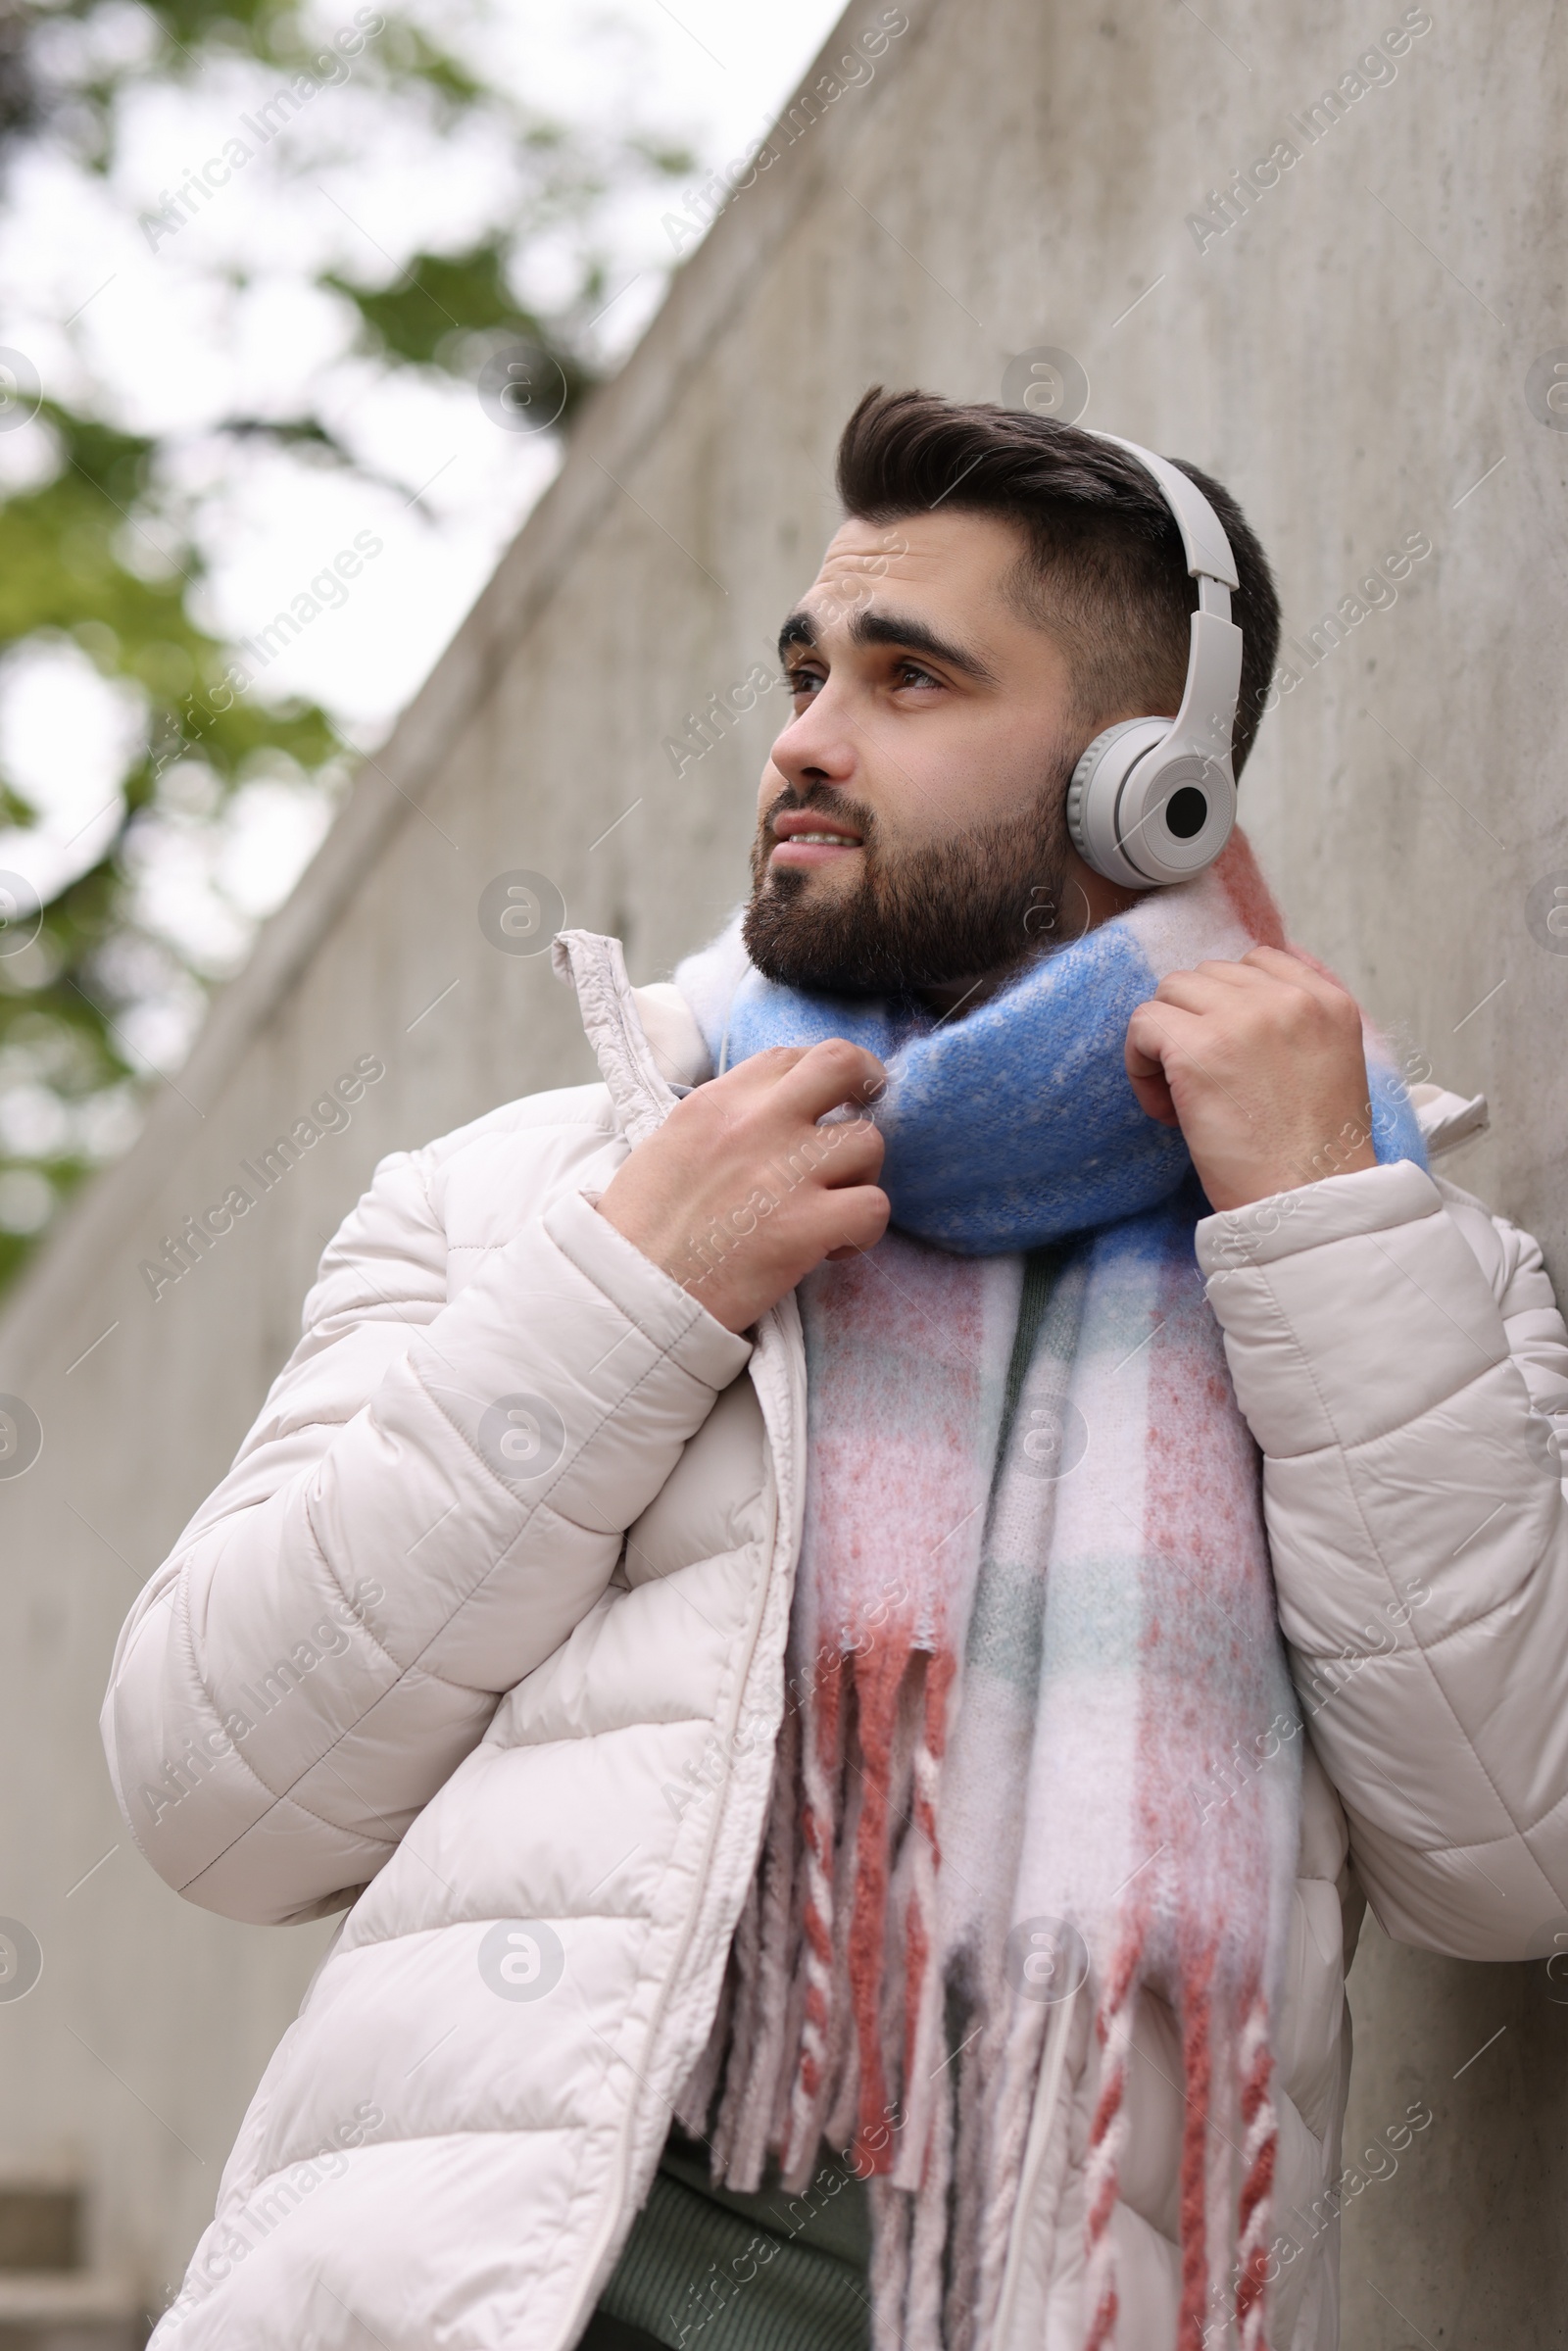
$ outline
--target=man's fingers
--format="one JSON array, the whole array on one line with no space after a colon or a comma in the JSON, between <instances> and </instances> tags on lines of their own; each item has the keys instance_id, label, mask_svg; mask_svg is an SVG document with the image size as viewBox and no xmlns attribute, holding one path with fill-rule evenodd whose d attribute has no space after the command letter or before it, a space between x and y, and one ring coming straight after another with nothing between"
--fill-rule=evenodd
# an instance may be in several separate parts
<instances>
[{"instance_id":1,"label":"man's fingers","mask_svg":"<svg viewBox=\"0 0 1568 2351\"><path fill-rule=\"evenodd\" d=\"M1256 987L1271 981L1281 981L1315 994L1318 990L1345 993L1296 951L1260 947L1250 950L1240 958L1225 957L1205 958L1193 967L1200 973L1238 988Z\"/></svg>"},{"instance_id":2,"label":"man's fingers","mask_svg":"<svg viewBox=\"0 0 1568 2351\"><path fill-rule=\"evenodd\" d=\"M1173 1128L1180 1123L1165 1072L1163 1055L1173 1045L1170 1008L1148 1002L1133 1011L1124 1042L1124 1062L1135 1096L1146 1114Z\"/></svg>"},{"instance_id":3,"label":"man's fingers","mask_svg":"<svg viewBox=\"0 0 1568 2351\"><path fill-rule=\"evenodd\" d=\"M1124 1061L1128 1076L1136 1083L1163 1077L1163 1062L1159 1053L1150 1050L1151 1044L1158 1045L1159 1039L1140 1027L1136 1013L1129 1025L1124 1047Z\"/></svg>"},{"instance_id":4,"label":"man's fingers","mask_svg":"<svg viewBox=\"0 0 1568 2351\"><path fill-rule=\"evenodd\" d=\"M885 1091L885 1071L878 1057L843 1037L809 1047L775 1048L747 1057L718 1079L684 1096L656 1133L634 1146L598 1201L598 1211L643 1253L693 1292L728 1330L744 1331L832 1251L871 1249L886 1232L891 1209L879 1183L885 1139L865 1109Z\"/></svg>"},{"instance_id":5,"label":"man's fingers","mask_svg":"<svg viewBox=\"0 0 1568 2351\"><path fill-rule=\"evenodd\" d=\"M1238 989L1255 988L1267 985L1269 976L1244 958L1205 958L1193 968L1197 973L1220 985Z\"/></svg>"},{"instance_id":6,"label":"man's fingers","mask_svg":"<svg viewBox=\"0 0 1568 2351\"><path fill-rule=\"evenodd\" d=\"M1354 1006L1359 1019L1359 1009L1353 997L1335 980L1317 969L1305 958L1292 952L1261 947L1250 951L1238 968L1245 969L1250 966L1261 973L1298 987L1330 1009L1341 1013L1348 1006Z\"/></svg>"},{"instance_id":7,"label":"man's fingers","mask_svg":"<svg viewBox=\"0 0 1568 2351\"><path fill-rule=\"evenodd\" d=\"M1191 1052L1202 1032L1201 1014L1162 1000L1151 1000L1136 1007L1129 1021L1123 1053L1129 1076L1140 1078L1163 1073L1169 1056Z\"/></svg>"},{"instance_id":8,"label":"man's fingers","mask_svg":"<svg viewBox=\"0 0 1568 2351\"><path fill-rule=\"evenodd\" d=\"M1230 984L1216 972L1201 968L1170 972L1159 981L1153 1001L1156 1004L1180 1008L1190 1013L1199 1014L1235 1007L1235 983ZM1255 984L1265 987L1270 984L1255 974L1251 977Z\"/></svg>"},{"instance_id":9,"label":"man's fingers","mask_svg":"<svg viewBox=\"0 0 1568 2351\"><path fill-rule=\"evenodd\" d=\"M1348 993L1294 955L1275 949L1256 949L1240 960L1207 960L1191 969L1168 973L1158 984L1153 1001L1194 1014L1225 1016L1240 1008L1238 999L1262 1014L1287 1018L1288 1022L1327 1014L1338 1024L1359 1030L1360 1010Z\"/></svg>"},{"instance_id":10,"label":"man's fingers","mask_svg":"<svg viewBox=\"0 0 1568 2351\"><path fill-rule=\"evenodd\" d=\"M888 1196L875 1186L867 1185L851 1190L838 1191L833 1194L832 1227L836 1237L834 1246L823 1253L834 1261L872 1249L885 1236L891 1212Z\"/></svg>"},{"instance_id":11,"label":"man's fingers","mask_svg":"<svg viewBox=\"0 0 1568 2351\"><path fill-rule=\"evenodd\" d=\"M885 1153L885 1137L869 1119L858 1118L851 1120L831 1120L815 1129L812 1139L812 1152L821 1154L813 1171L818 1174L825 1188L836 1190L876 1181Z\"/></svg>"},{"instance_id":12,"label":"man's fingers","mask_svg":"<svg viewBox=\"0 0 1568 2351\"><path fill-rule=\"evenodd\" d=\"M1132 1090L1140 1107L1147 1115L1171 1128L1179 1128L1180 1120L1168 1084L1160 1073L1150 1077L1129 1073Z\"/></svg>"},{"instance_id":13,"label":"man's fingers","mask_svg":"<svg viewBox=\"0 0 1568 2351\"><path fill-rule=\"evenodd\" d=\"M851 1102L863 1109L876 1102L886 1087L886 1070L877 1055L846 1039L830 1039L809 1048L779 1080L780 1106L814 1122L831 1110Z\"/></svg>"},{"instance_id":14,"label":"man's fingers","mask_svg":"<svg viewBox=\"0 0 1568 2351\"><path fill-rule=\"evenodd\" d=\"M1208 959L1193 967L1169 972L1159 982L1154 993L1155 1002L1176 1004L1192 1011L1234 1011L1239 998L1266 999L1276 992L1282 976L1293 986L1301 967L1293 963L1285 974L1267 971L1245 960Z\"/></svg>"},{"instance_id":15,"label":"man's fingers","mask_svg":"<svg viewBox=\"0 0 1568 2351\"><path fill-rule=\"evenodd\" d=\"M723 1075L710 1080L706 1092L711 1090L714 1100L720 1093L730 1102L741 1102L771 1092L796 1065L805 1058L808 1048L775 1046L762 1049L728 1067Z\"/></svg>"}]
</instances>

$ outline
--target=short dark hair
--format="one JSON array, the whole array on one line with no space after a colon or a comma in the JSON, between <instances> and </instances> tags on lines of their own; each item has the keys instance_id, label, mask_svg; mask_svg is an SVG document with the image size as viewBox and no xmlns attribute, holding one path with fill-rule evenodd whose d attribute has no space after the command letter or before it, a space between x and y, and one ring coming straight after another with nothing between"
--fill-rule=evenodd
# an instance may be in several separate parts
<instances>
[{"instance_id":1,"label":"short dark hair","mask_svg":"<svg viewBox=\"0 0 1568 2351\"><path fill-rule=\"evenodd\" d=\"M885 524L939 506L995 515L1018 525L1030 544L1007 587L1025 615L1058 640L1067 656L1084 722L1130 705L1153 713L1177 710L1188 663L1190 615L1198 601L1175 519L1149 472L1125 452L1073 425L997 404L959 404L919 391L890 393L877 386L865 394L845 427L838 454L837 486L847 515ZM1265 553L1228 490L1189 462L1172 460L1207 496L1227 532L1239 573L1232 613L1244 635L1242 682L1234 738L1234 764L1239 775L1253 742L1278 652L1281 610Z\"/></svg>"}]
</instances>

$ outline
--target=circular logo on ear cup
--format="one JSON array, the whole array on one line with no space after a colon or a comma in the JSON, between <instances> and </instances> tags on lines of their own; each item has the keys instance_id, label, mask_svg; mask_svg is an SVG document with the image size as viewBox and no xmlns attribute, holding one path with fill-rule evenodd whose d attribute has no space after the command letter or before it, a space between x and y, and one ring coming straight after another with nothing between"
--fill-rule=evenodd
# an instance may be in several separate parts
<instances>
[{"instance_id":1,"label":"circular logo on ear cup","mask_svg":"<svg viewBox=\"0 0 1568 2351\"><path fill-rule=\"evenodd\" d=\"M1203 752L1158 748L1136 762L1119 797L1116 811L1117 847L1150 885L1168 886L1190 879L1214 861L1224 847L1234 823L1235 791L1226 766Z\"/></svg>"},{"instance_id":2,"label":"circular logo on ear cup","mask_svg":"<svg viewBox=\"0 0 1568 2351\"><path fill-rule=\"evenodd\" d=\"M1208 802L1203 792L1194 785L1188 784L1178 788L1166 803L1164 812L1166 827L1174 837L1180 840L1192 839L1200 833L1208 818Z\"/></svg>"}]
</instances>

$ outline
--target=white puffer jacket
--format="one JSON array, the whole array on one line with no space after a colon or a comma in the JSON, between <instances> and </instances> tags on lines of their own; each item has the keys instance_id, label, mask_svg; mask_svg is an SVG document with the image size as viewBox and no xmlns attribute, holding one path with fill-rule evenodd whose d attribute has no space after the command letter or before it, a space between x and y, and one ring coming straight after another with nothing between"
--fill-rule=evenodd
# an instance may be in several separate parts
<instances>
[{"instance_id":1,"label":"white puffer jacket","mask_svg":"<svg viewBox=\"0 0 1568 2351\"><path fill-rule=\"evenodd\" d=\"M761 1835L802 1507L805 1360L793 1298L735 1338L595 1214L590 1200L706 1064L692 1019L669 988L631 992L616 945L574 935L577 994L606 1083L515 1102L425 1150L388 1159L325 1254L298 1345L227 1476L136 1602L116 1658L104 1731L122 1809L153 1866L189 1898L243 1920L284 1922L354 1904L258 2089L161 2351L566 2351L579 2335L647 2190L674 2100L705 2042ZM1280 1611L1310 1722L1299 1865L1279 2037L1282 2131L1271 2336L1277 2351L1333 2351L1346 2054L1344 1974L1363 1892L1395 1937L1473 1959L1537 1956L1568 1909L1568 1534L1551 1415L1568 1427L1568 1343L1534 1243L1407 1163L1327 1180L1249 1217L1240 1249L1216 1216L1198 1231L1241 1402L1261 1446ZM1053 2011L995 2351L1079 2351L1083 2164L1098 2061L1084 1994ZM1178 2297L1179 2039L1168 2010L1142 2002L1120 2206L1120 2351L1170 2351ZM1396 2151L1423 2121L1389 2118Z\"/></svg>"}]
</instances>

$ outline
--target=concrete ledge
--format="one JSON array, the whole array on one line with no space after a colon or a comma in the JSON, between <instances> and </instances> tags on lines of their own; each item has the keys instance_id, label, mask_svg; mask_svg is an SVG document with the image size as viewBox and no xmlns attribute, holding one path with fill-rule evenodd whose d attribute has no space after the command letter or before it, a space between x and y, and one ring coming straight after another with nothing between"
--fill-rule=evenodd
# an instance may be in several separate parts
<instances>
[{"instance_id":1,"label":"concrete ledge","mask_svg":"<svg viewBox=\"0 0 1568 2351\"><path fill-rule=\"evenodd\" d=\"M0 2274L0 2351L141 2351L150 2330L140 2294L129 2281L112 2274L31 2272Z\"/></svg>"}]
</instances>

